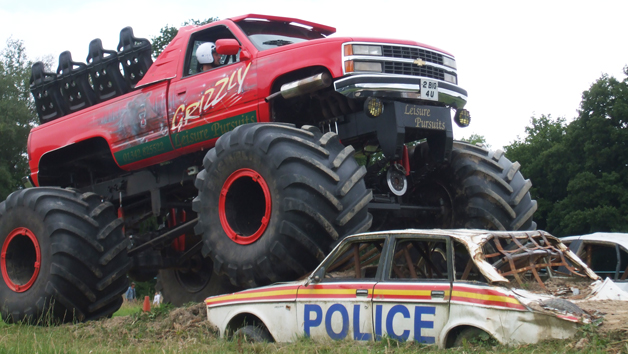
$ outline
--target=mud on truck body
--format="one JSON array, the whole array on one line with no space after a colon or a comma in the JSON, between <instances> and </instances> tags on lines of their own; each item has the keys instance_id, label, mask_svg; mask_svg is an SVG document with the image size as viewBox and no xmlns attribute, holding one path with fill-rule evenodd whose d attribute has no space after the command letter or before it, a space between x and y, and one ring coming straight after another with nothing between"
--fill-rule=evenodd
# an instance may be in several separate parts
<instances>
[{"instance_id":1,"label":"mud on truck body","mask_svg":"<svg viewBox=\"0 0 628 354\"><path fill-rule=\"evenodd\" d=\"M0 243L2 247L0 294L2 318L6 320L35 319L49 309L57 320L90 319L111 315L119 307L130 278L141 280L157 277L165 299L176 304L204 300L207 296L297 278L312 270L344 236L369 230L421 227L527 230L536 228L531 216L537 208L529 193L531 184L501 152L453 140L452 120L461 126L469 125L466 91L459 87L454 57L439 49L409 41L329 36L335 28L291 18L257 15L246 15L201 26L185 26L153 63L150 42L133 36L131 28L122 29L117 50L104 50L99 38L90 43L87 63L75 62L68 51L61 54L56 74L46 72L42 63L34 64L31 89L42 125L32 129L27 145L31 173L25 180L35 186L14 192L0 206ZM197 46L213 41L222 57L220 66L202 73L194 53Z\"/></svg>"}]
</instances>

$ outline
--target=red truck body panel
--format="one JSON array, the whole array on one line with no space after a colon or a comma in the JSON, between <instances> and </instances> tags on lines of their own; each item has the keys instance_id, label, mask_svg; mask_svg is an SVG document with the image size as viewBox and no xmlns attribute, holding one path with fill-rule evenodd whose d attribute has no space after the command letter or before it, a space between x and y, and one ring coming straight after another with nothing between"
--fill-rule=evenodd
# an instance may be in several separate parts
<instances>
[{"instance_id":1,"label":"red truck body panel","mask_svg":"<svg viewBox=\"0 0 628 354\"><path fill-rule=\"evenodd\" d=\"M191 152L212 148L219 136L241 124L270 121L269 104L263 99L269 95L276 80L283 75L302 68L325 67L334 79L343 76L342 59L342 43L356 41L414 45L435 49L417 42L368 38L337 37L316 39L259 51L235 22L248 18L263 19L274 21L292 22L311 27L324 34L335 33L335 28L297 19L262 15L245 15L200 26L188 26L181 28L176 36L149 69L134 91L61 118L32 129L28 145L29 163L34 184L39 185L38 177L39 165L44 154L60 149L71 144L94 138L102 138L107 141L114 160L124 170L131 171L166 161ZM224 65L210 71L184 76L190 38L196 33L217 26L226 26L242 46L242 50L249 53L250 59Z\"/></svg>"}]
</instances>

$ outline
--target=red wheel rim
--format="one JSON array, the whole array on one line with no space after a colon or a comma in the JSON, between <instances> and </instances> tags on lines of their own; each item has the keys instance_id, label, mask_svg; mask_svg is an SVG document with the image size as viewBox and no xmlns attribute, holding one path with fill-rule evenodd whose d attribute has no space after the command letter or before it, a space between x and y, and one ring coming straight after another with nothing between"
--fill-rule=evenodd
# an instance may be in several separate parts
<instances>
[{"instance_id":1,"label":"red wheel rim","mask_svg":"<svg viewBox=\"0 0 628 354\"><path fill-rule=\"evenodd\" d=\"M270 220L271 208L271 200L270 191L267 184L261 175L255 171L250 169L239 169L230 175L224 183L219 196L219 213L220 221L224 231L231 240L240 245L248 245L258 240L265 231ZM257 184L260 188L264 198L264 212L259 225L256 231L249 235L239 235L230 225L226 206L229 192L234 183L242 178L246 178L250 179Z\"/></svg>"},{"instance_id":2,"label":"red wheel rim","mask_svg":"<svg viewBox=\"0 0 628 354\"><path fill-rule=\"evenodd\" d=\"M34 233L27 228L20 227L15 229L8 235L3 244L0 256L0 266L3 278L8 287L12 290L19 293L24 292L31 288L38 276L41 264L41 253L38 241ZM17 241L19 237L26 237L30 240L35 251L35 259L33 271L30 279L25 284L18 284L13 281L9 275L6 256L12 242Z\"/></svg>"}]
</instances>

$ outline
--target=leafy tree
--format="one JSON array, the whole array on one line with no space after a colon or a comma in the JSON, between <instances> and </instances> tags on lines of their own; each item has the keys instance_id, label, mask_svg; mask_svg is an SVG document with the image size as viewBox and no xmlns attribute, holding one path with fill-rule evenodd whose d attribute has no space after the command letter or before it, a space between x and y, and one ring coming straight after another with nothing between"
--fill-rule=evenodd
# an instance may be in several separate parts
<instances>
[{"instance_id":1,"label":"leafy tree","mask_svg":"<svg viewBox=\"0 0 628 354\"><path fill-rule=\"evenodd\" d=\"M36 115L30 94L29 86L31 62L28 60L23 42L9 38L6 43L6 47L0 52L0 177L0 200L4 200L11 192L21 187L21 177L28 173L28 163L26 153L27 138L30 130L36 123Z\"/></svg>"},{"instance_id":2,"label":"leafy tree","mask_svg":"<svg viewBox=\"0 0 628 354\"><path fill-rule=\"evenodd\" d=\"M555 120L548 116L532 117L531 126L526 128L527 136L506 147L506 154L510 159L520 161L523 174L533 181L531 192L539 206L535 219L539 227L559 236L589 233L599 231L628 231L628 121L628 79L620 81L604 75L583 93L578 117L567 126L563 117Z\"/></svg>"},{"instance_id":3,"label":"leafy tree","mask_svg":"<svg viewBox=\"0 0 628 354\"><path fill-rule=\"evenodd\" d=\"M179 29L172 26L166 25L160 29L160 34L157 36L151 37L152 49L152 56L156 59L177 34ZM220 20L216 17L211 17L204 20L197 20L191 19L185 22L180 26L195 25L202 25Z\"/></svg>"},{"instance_id":4,"label":"leafy tree","mask_svg":"<svg viewBox=\"0 0 628 354\"><path fill-rule=\"evenodd\" d=\"M467 142L471 144L479 144L485 146L486 148L490 148L491 146L489 143L488 145L486 139L483 135L475 134L476 133L472 134L467 138L463 137L462 139L461 137L461 141Z\"/></svg>"}]
</instances>

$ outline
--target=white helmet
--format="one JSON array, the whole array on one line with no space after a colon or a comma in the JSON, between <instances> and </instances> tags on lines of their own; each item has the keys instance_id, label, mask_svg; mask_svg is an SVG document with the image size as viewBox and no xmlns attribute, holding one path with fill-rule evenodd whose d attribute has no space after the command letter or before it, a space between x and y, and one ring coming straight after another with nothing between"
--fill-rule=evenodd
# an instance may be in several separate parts
<instances>
[{"instance_id":1,"label":"white helmet","mask_svg":"<svg viewBox=\"0 0 628 354\"><path fill-rule=\"evenodd\" d=\"M212 42L207 42L202 44L197 48L196 53L196 57L198 61L199 64L211 64L215 61L214 60L212 53L215 51L216 47L214 43Z\"/></svg>"}]
</instances>

